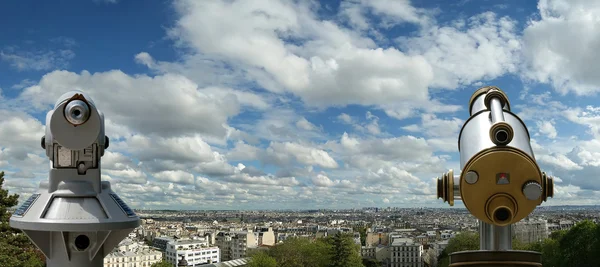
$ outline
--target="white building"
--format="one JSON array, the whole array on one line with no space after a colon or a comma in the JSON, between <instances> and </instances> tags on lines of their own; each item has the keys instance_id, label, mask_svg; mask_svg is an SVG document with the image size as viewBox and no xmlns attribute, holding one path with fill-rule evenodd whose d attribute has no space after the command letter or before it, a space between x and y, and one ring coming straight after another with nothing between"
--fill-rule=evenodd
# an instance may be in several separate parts
<instances>
[{"instance_id":1,"label":"white building","mask_svg":"<svg viewBox=\"0 0 600 267\"><path fill-rule=\"evenodd\" d=\"M171 241L167 244L165 252L165 260L176 265L183 256L190 266L200 266L204 264L220 262L220 248L208 246L208 243L206 239L199 239L197 240L177 240Z\"/></svg>"},{"instance_id":2,"label":"white building","mask_svg":"<svg viewBox=\"0 0 600 267\"><path fill-rule=\"evenodd\" d=\"M149 249L137 249L130 251L124 251L116 250L107 255L104 259L104 267L146 267L150 266L155 263L162 261L162 254L160 251Z\"/></svg>"},{"instance_id":3,"label":"white building","mask_svg":"<svg viewBox=\"0 0 600 267\"><path fill-rule=\"evenodd\" d=\"M392 243L389 247L390 259L389 263L390 263L389 267L423 267L424 263L422 258L423 252L423 246L418 243L414 243L412 239L408 238L394 238Z\"/></svg>"}]
</instances>

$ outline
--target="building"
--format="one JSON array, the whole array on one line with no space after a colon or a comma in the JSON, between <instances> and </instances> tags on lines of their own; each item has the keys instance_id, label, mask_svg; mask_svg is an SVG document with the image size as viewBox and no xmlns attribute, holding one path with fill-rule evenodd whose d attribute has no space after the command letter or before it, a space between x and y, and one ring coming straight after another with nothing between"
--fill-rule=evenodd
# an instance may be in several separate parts
<instances>
[{"instance_id":1,"label":"building","mask_svg":"<svg viewBox=\"0 0 600 267\"><path fill-rule=\"evenodd\" d=\"M219 232L215 237L215 245L220 248L221 254L221 261L227 261L231 259L232 258L231 251L231 247L232 237L230 233L226 232Z\"/></svg>"},{"instance_id":2,"label":"building","mask_svg":"<svg viewBox=\"0 0 600 267\"><path fill-rule=\"evenodd\" d=\"M390 258L388 267L423 267L424 263L422 258L423 254L423 245L416 243L414 243L412 239L406 238L395 238L392 243L389 247Z\"/></svg>"},{"instance_id":3,"label":"building","mask_svg":"<svg viewBox=\"0 0 600 267\"><path fill-rule=\"evenodd\" d=\"M234 234L231 245L232 249L232 258L228 260L233 260L243 258L247 256L247 248L256 247L258 246L258 238L251 232L239 232Z\"/></svg>"},{"instance_id":4,"label":"building","mask_svg":"<svg viewBox=\"0 0 600 267\"><path fill-rule=\"evenodd\" d=\"M156 248L157 249L162 252L165 252L167 247L167 244L170 242L174 241L175 239L168 237L155 237L152 243L152 247Z\"/></svg>"},{"instance_id":5,"label":"building","mask_svg":"<svg viewBox=\"0 0 600 267\"><path fill-rule=\"evenodd\" d=\"M366 246L362 246L361 249L361 254L362 258L375 259L376 247L371 247L373 246L368 247Z\"/></svg>"},{"instance_id":6,"label":"building","mask_svg":"<svg viewBox=\"0 0 600 267\"><path fill-rule=\"evenodd\" d=\"M155 263L162 261L162 253L159 251L151 249L133 249L135 250L127 251L115 250L107 255L104 259L103 267L146 267L150 266Z\"/></svg>"},{"instance_id":7,"label":"building","mask_svg":"<svg viewBox=\"0 0 600 267\"><path fill-rule=\"evenodd\" d=\"M251 231L244 231L240 232L220 232L216 235L215 240L216 246L220 248L221 252L221 261L229 261L246 257L248 248L254 248L258 247L259 243L259 236ZM274 234L273 234L272 238L275 239ZM267 237L268 240L272 237ZM264 241L265 236L263 236Z\"/></svg>"},{"instance_id":8,"label":"building","mask_svg":"<svg viewBox=\"0 0 600 267\"><path fill-rule=\"evenodd\" d=\"M272 227L267 227L269 228L262 228L257 234L258 241L258 245L264 245L271 246L275 245L275 234L273 231Z\"/></svg>"},{"instance_id":9,"label":"building","mask_svg":"<svg viewBox=\"0 0 600 267\"><path fill-rule=\"evenodd\" d=\"M366 245L369 246L388 245L389 243L389 233L379 232L373 233L375 232L370 232L368 233L367 234L366 241Z\"/></svg>"},{"instance_id":10,"label":"building","mask_svg":"<svg viewBox=\"0 0 600 267\"><path fill-rule=\"evenodd\" d=\"M512 225L512 231L513 237L520 241L524 243L532 243L544 240L549 236L548 225L546 220L523 220Z\"/></svg>"},{"instance_id":11,"label":"building","mask_svg":"<svg viewBox=\"0 0 600 267\"><path fill-rule=\"evenodd\" d=\"M548 224L548 228L549 232L552 232L562 230L568 230L574 226L575 224L573 221L569 220L561 220L559 221Z\"/></svg>"},{"instance_id":12,"label":"building","mask_svg":"<svg viewBox=\"0 0 600 267\"><path fill-rule=\"evenodd\" d=\"M220 262L220 248L213 246L208 246L207 240L203 239L191 240L190 238L185 240L175 240L168 242L164 257L166 261L175 265L183 258L188 262L189 266L199 266L201 265Z\"/></svg>"}]
</instances>

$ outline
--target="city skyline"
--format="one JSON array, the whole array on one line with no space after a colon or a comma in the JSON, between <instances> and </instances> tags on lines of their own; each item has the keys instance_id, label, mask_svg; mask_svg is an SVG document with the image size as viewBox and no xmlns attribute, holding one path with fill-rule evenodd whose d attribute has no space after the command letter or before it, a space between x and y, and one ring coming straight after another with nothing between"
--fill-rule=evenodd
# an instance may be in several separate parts
<instances>
[{"instance_id":1,"label":"city skyline","mask_svg":"<svg viewBox=\"0 0 600 267\"><path fill-rule=\"evenodd\" d=\"M86 91L104 114L110 145L102 159L102 176L132 209L281 209L314 208L448 206L436 197L436 178L451 168L459 175L458 133L468 116L467 105L471 94L482 85L495 85L507 92L513 110L528 126L531 144L540 168L554 177L554 197L541 206L572 205L595 205L600 195L600 140L600 116L597 48L600 5L586 1L508 1L500 5L492 1L349 1L199 1L187 0L134 2L121 0L62 1L57 3L26 1L2 3L0 19L5 40L0 46L0 171L5 171L5 189L27 198L47 176L49 162L39 142L44 133L45 116L59 95L73 89ZM455 207L465 208L459 200Z\"/></svg>"}]
</instances>

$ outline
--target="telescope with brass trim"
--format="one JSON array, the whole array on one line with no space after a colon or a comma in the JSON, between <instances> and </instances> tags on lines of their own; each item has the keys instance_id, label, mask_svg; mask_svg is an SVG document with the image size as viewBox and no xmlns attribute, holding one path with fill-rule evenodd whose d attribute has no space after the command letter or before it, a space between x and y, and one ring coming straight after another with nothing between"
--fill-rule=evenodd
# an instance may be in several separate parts
<instances>
[{"instance_id":1,"label":"telescope with brass trim","mask_svg":"<svg viewBox=\"0 0 600 267\"><path fill-rule=\"evenodd\" d=\"M530 135L523 121L510 110L510 103L506 94L495 86L487 86L478 89L471 97L469 103L470 116L463 126L459 135L458 145L460 157L461 174L456 178L452 169L437 180L437 196L453 206L455 200L462 200L468 211L479 220L480 250L454 253L450 255L450 266L541 266L541 254L534 252L512 250L512 238L511 225L528 216L536 207L553 195L553 179L540 170L536 162L530 142Z\"/></svg>"}]
</instances>

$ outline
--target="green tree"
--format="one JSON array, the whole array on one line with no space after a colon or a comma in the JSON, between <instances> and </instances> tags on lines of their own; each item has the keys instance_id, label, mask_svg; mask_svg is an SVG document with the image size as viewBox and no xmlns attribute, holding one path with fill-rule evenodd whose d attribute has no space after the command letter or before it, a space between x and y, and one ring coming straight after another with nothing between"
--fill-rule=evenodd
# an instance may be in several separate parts
<instances>
[{"instance_id":1,"label":"green tree","mask_svg":"<svg viewBox=\"0 0 600 267\"><path fill-rule=\"evenodd\" d=\"M153 267L172 267L175 265L171 263L170 263L163 259L161 262L154 263L150 266Z\"/></svg>"},{"instance_id":2,"label":"green tree","mask_svg":"<svg viewBox=\"0 0 600 267\"><path fill-rule=\"evenodd\" d=\"M479 234L472 232L464 232L456 235L456 236L449 240L448 245L441 253L438 259L438 265L441 267L445 267L449 266L449 255L455 252L471 250L479 250Z\"/></svg>"},{"instance_id":3,"label":"green tree","mask_svg":"<svg viewBox=\"0 0 600 267\"><path fill-rule=\"evenodd\" d=\"M250 267L277 267L277 261L266 253L264 252L259 252L252 255L252 256L249 261L247 266Z\"/></svg>"},{"instance_id":4,"label":"green tree","mask_svg":"<svg viewBox=\"0 0 600 267\"><path fill-rule=\"evenodd\" d=\"M364 227L354 227L354 231L358 232L360 235L360 237L361 245L364 246L366 245L367 229L370 226L366 226Z\"/></svg>"},{"instance_id":5,"label":"green tree","mask_svg":"<svg viewBox=\"0 0 600 267\"><path fill-rule=\"evenodd\" d=\"M332 247L332 254L331 252L332 259L330 267L365 267L362 263L362 259L359 253L360 246L354 243L353 236L339 232L332 236L328 240Z\"/></svg>"},{"instance_id":6,"label":"green tree","mask_svg":"<svg viewBox=\"0 0 600 267\"><path fill-rule=\"evenodd\" d=\"M379 267L381 266L381 262L380 262L375 259L364 259L363 258L362 263L365 267Z\"/></svg>"},{"instance_id":7,"label":"green tree","mask_svg":"<svg viewBox=\"0 0 600 267\"><path fill-rule=\"evenodd\" d=\"M597 225L590 221L582 221L576 225L560 238L559 245L561 258L560 263L561 266L578 266L582 267L593 266L598 266L598 262L594 260L598 260L598 256L594 255L599 245L597 233Z\"/></svg>"},{"instance_id":8,"label":"green tree","mask_svg":"<svg viewBox=\"0 0 600 267\"><path fill-rule=\"evenodd\" d=\"M41 252L35 246L21 231L10 227L9 220L12 214L7 209L17 205L19 196L15 194L10 195L8 190L2 188L4 181L4 172L0 172L0 266L27 267L40 267L45 265L45 258Z\"/></svg>"},{"instance_id":9,"label":"green tree","mask_svg":"<svg viewBox=\"0 0 600 267\"><path fill-rule=\"evenodd\" d=\"M331 251L331 246L322 239L312 240L305 238L289 238L283 243L277 245L269 250L268 255L275 259L278 267L302 267L306 266L325 267L329 265L330 260L329 251Z\"/></svg>"},{"instance_id":10,"label":"green tree","mask_svg":"<svg viewBox=\"0 0 600 267\"><path fill-rule=\"evenodd\" d=\"M543 266L548 267L560 267L561 253L560 248L558 240L551 239L547 239L539 243L539 250L542 254L542 262ZM532 248L536 249L537 245Z\"/></svg>"}]
</instances>

